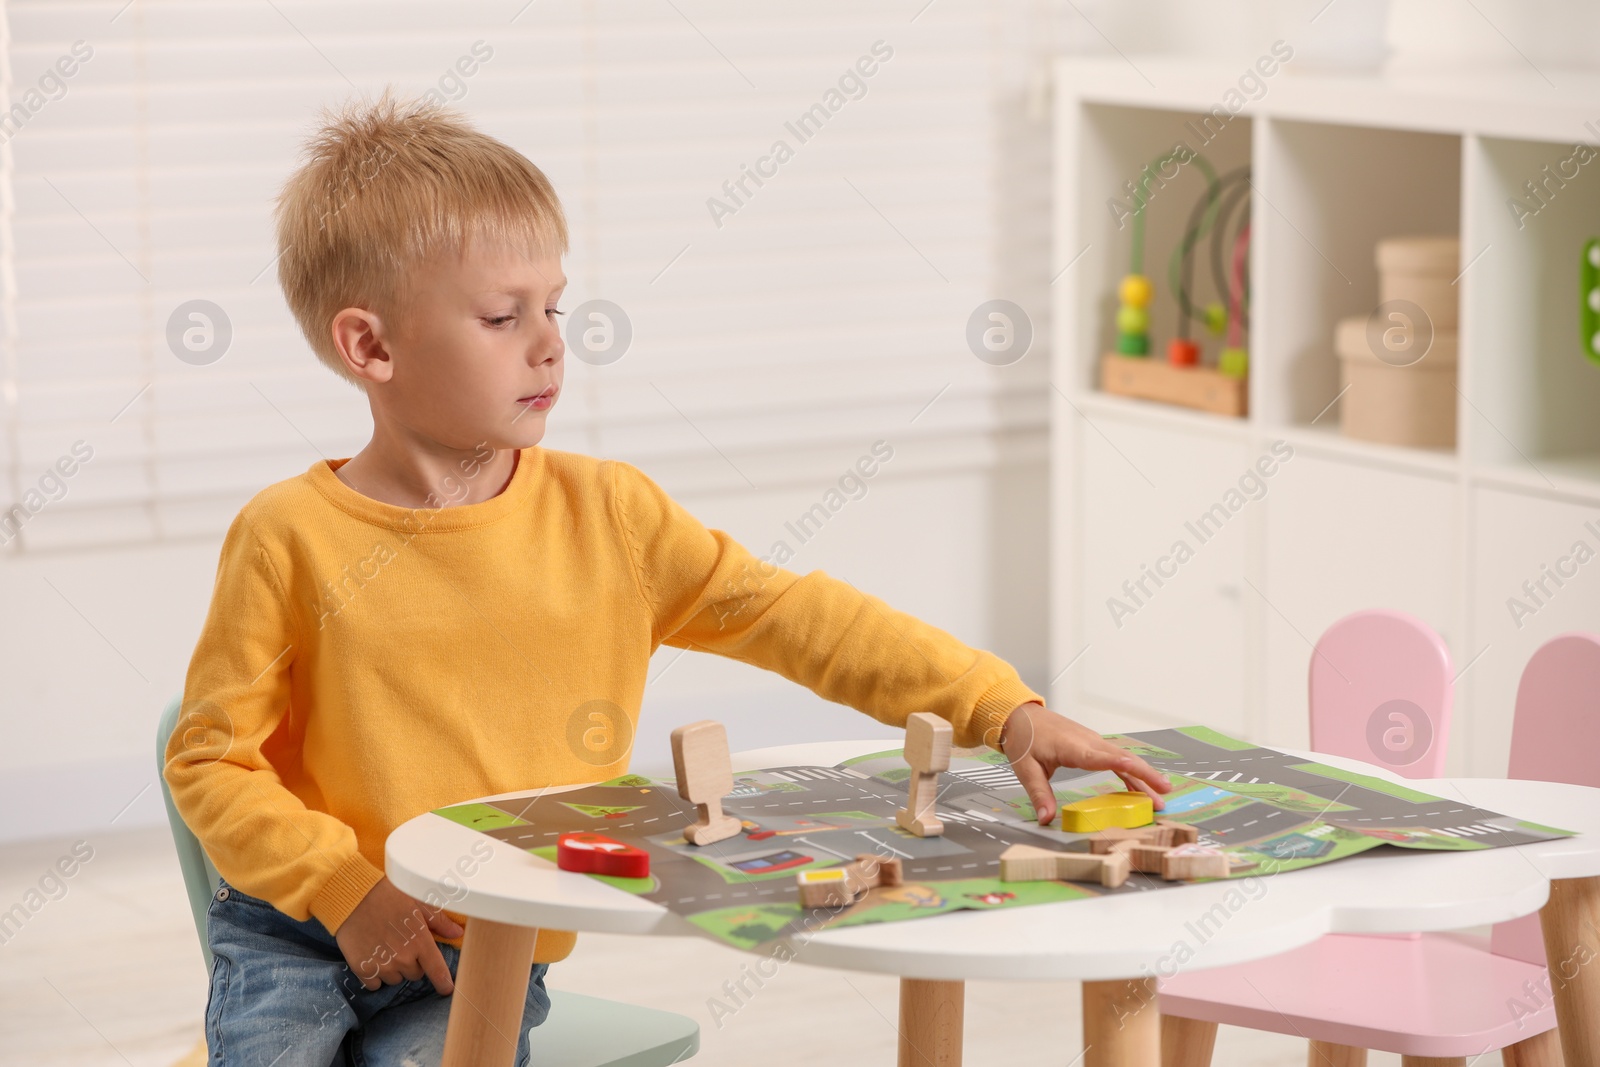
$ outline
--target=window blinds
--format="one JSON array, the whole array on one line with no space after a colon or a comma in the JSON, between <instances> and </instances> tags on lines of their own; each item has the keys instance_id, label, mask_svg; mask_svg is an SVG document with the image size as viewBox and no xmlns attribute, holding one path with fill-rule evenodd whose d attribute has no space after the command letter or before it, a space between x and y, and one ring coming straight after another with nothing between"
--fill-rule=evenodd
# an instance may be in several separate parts
<instances>
[{"instance_id":1,"label":"window blinds","mask_svg":"<svg viewBox=\"0 0 1600 1067\"><path fill-rule=\"evenodd\" d=\"M830 444L855 448L884 436L944 441L950 462L993 462L1001 433L1044 428L1044 377L1047 123L1022 115L1023 78L1054 6L758 4L682 0L469 3L6 2L0 164L0 299L4 347L0 389L0 552L216 536L253 492L324 457L351 456L371 431L364 398L317 363L276 289L271 204L320 108L386 87L442 97L545 169L565 204L571 233L566 310L604 299L624 311L632 338L621 359L586 361L569 349L566 388L545 444L684 470L683 484L712 491L829 474L832 460L807 459ZM1019 369L988 367L967 350L967 317L980 302L1014 299L1034 315L1035 350Z\"/></svg>"}]
</instances>

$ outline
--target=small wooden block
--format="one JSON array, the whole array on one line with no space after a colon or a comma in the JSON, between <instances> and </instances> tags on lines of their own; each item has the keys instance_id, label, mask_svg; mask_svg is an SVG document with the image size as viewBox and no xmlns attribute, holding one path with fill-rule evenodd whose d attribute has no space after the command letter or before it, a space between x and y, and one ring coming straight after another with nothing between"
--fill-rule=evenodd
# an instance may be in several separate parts
<instances>
[{"instance_id":1,"label":"small wooden block","mask_svg":"<svg viewBox=\"0 0 1600 1067\"><path fill-rule=\"evenodd\" d=\"M1059 854L1052 850L1024 844L1012 844L999 857L1002 882L1013 882L1054 880L1056 876L1055 857Z\"/></svg>"},{"instance_id":2,"label":"small wooden block","mask_svg":"<svg viewBox=\"0 0 1600 1067\"><path fill-rule=\"evenodd\" d=\"M1158 818L1155 824L1164 831L1159 843L1172 846L1192 845L1197 843L1199 838L1198 828L1190 825Z\"/></svg>"},{"instance_id":3,"label":"small wooden block","mask_svg":"<svg viewBox=\"0 0 1600 1067\"><path fill-rule=\"evenodd\" d=\"M801 907L843 907L853 903L856 894L850 891L846 869L842 867L820 869L810 869L797 872L796 878Z\"/></svg>"},{"instance_id":4,"label":"small wooden block","mask_svg":"<svg viewBox=\"0 0 1600 1067\"><path fill-rule=\"evenodd\" d=\"M1204 878L1225 878L1229 876L1230 866L1228 855L1221 850L1192 844L1186 844L1167 850L1161 859L1161 874L1164 879L1173 880Z\"/></svg>"},{"instance_id":5,"label":"small wooden block","mask_svg":"<svg viewBox=\"0 0 1600 1067\"><path fill-rule=\"evenodd\" d=\"M1096 832L1089 840L1091 852L1097 854L1108 854L1118 844L1125 841L1159 844L1159 827L1152 826L1136 829L1114 827Z\"/></svg>"},{"instance_id":6,"label":"small wooden block","mask_svg":"<svg viewBox=\"0 0 1600 1067\"><path fill-rule=\"evenodd\" d=\"M1164 360L1150 357L1131 357L1108 353L1103 355L1101 365L1101 388L1104 392L1167 403L1225 415L1243 417L1247 412L1248 379L1225 376L1213 369L1199 366L1176 367Z\"/></svg>"},{"instance_id":7,"label":"small wooden block","mask_svg":"<svg viewBox=\"0 0 1600 1067\"><path fill-rule=\"evenodd\" d=\"M1103 861L1100 873L1100 882L1102 886L1109 888L1115 888L1126 882L1131 870L1131 861L1126 853L1114 852L1100 857Z\"/></svg>"},{"instance_id":8,"label":"small wooden block","mask_svg":"<svg viewBox=\"0 0 1600 1067\"><path fill-rule=\"evenodd\" d=\"M796 876L802 907L840 907L853 903L873 887L902 885L903 865L899 857L883 857L874 853L865 853L838 867L799 871Z\"/></svg>"},{"instance_id":9,"label":"small wooden block","mask_svg":"<svg viewBox=\"0 0 1600 1067\"><path fill-rule=\"evenodd\" d=\"M1089 833L1114 827L1131 829L1150 825L1153 820L1153 802L1149 796L1141 792L1123 791L1089 798L1060 807L1061 829L1066 832Z\"/></svg>"},{"instance_id":10,"label":"small wooden block","mask_svg":"<svg viewBox=\"0 0 1600 1067\"><path fill-rule=\"evenodd\" d=\"M1114 888L1123 884L1129 876L1131 864L1126 853L1116 852L1100 855L1085 853L1057 853L1056 868L1056 879L1070 881L1096 881L1107 888Z\"/></svg>"},{"instance_id":11,"label":"small wooden block","mask_svg":"<svg viewBox=\"0 0 1600 1067\"><path fill-rule=\"evenodd\" d=\"M1136 841L1127 840L1116 843L1112 849L1113 853L1121 852L1128 856L1132 870L1144 873L1160 874L1163 869L1163 858L1171 849L1167 846Z\"/></svg>"},{"instance_id":12,"label":"small wooden block","mask_svg":"<svg viewBox=\"0 0 1600 1067\"><path fill-rule=\"evenodd\" d=\"M914 770L926 772L942 772L948 770L950 764L953 734L953 727L948 721L931 713L914 713L907 717L904 759Z\"/></svg>"},{"instance_id":13,"label":"small wooden block","mask_svg":"<svg viewBox=\"0 0 1600 1067\"><path fill-rule=\"evenodd\" d=\"M1090 839L1090 852L1097 854L1109 853L1119 841L1132 841L1166 847L1197 843L1199 835L1197 828L1165 820L1158 820L1150 825L1132 829L1117 827L1096 831Z\"/></svg>"},{"instance_id":14,"label":"small wooden block","mask_svg":"<svg viewBox=\"0 0 1600 1067\"><path fill-rule=\"evenodd\" d=\"M1055 880L1074 881L1095 881L1106 887L1114 888L1126 882L1130 869L1128 857L1121 853L1098 855L1090 853L1062 852L1024 844L1017 844L1009 847L1000 857L1001 879L1008 882Z\"/></svg>"},{"instance_id":15,"label":"small wooden block","mask_svg":"<svg viewBox=\"0 0 1600 1067\"><path fill-rule=\"evenodd\" d=\"M845 874L846 890L852 900L864 894L875 885L876 878L876 871L869 875L865 866L858 861L851 861L839 867Z\"/></svg>"},{"instance_id":16,"label":"small wooden block","mask_svg":"<svg viewBox=\"0 0 1600 1067\"><path fill-rule=\"evenodd\" d=\"M863 883L866 888L900 886L903 880L903 867L900 857L884 857L874 853L858 854L852 866L859 869Z\"/></svg>"},{"instance_id":17,"label":"small wooden block","mask_svg":"<svg viewBox=\"0 0 1600 1067\"><path fill-rule=\"evenodd\" d=\"M1055 878L1067 881L1084 881L1103 882L1107 865L1112 861L1110 856L1081 853L1072 853L1064 852L1055 854Z\"/></svg>"},{"instance_id":18,"label":"small wooden block","mask_svg":"<svg viewBox=\"0 0 1600 1067\"><path fill-rule=\"evenodd\" d=\"M559 834L557 841L557 865L560 869L574 872L636 878L648 877L650 872L649 854L645 851L591 831Z\"/></svg>"}]
</instances>

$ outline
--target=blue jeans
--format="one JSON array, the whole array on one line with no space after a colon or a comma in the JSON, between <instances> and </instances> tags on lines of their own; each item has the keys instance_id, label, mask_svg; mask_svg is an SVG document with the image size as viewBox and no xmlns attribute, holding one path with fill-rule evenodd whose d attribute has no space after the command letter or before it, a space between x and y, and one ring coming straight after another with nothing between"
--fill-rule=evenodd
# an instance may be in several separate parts
<instances>
[{"instance_id":1,"label":"blue jeans","mask_svg":"<svg viewBox=\"0 0 1600 1067\"><path fill-rule=\"evenodd\" d=\"M221 881L208 906L208 939L214 956L205 1026L211 1067L438 1067L453 996L439 996L426 976L367 991L345 960L334 936L314 917L301 922ZM551 1004L543 982L548 964L532 966L520 1029L505 1040L516 1042L516 1067L529 1066L529 1028L544 1022ZM438 943L452 977L456 974L460 950Z\"/></svg>"}]
</instances>

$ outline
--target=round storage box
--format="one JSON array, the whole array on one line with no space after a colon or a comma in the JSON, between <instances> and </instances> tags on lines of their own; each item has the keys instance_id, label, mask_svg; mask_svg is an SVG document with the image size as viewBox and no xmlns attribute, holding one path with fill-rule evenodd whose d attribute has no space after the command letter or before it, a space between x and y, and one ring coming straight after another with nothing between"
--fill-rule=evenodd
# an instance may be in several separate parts
<instances>
[{"instance_id":1,"label":"round storage box","mask_svg":"<svg viewBox=\"0 0 1600 1067\"><path fill-rule=\"evenodd\" d=\"M1457 335L1453 332L1435 332L1430 346L1420 359L1406 364L1404 355L1385 354L1381 359L1369 341L1369 318L1361 316L1340 320L1335 339L1342 370L1341 429L1346 436L1371 442L1417 447L1449 448L1455 445L1456 429Z\"/></svg>"},{"instance_id":2,"label":"round storage box","mask_svg":"<svg viewBox=\"0 0 1600 1067\"><path fill-rule=\"evenodd\" d=\"M1428 315L1436 332L1455 332L1458 327L1458 288L1454 283L1460 272L1460 241L1453 237L1402 237L1378 241L1376 248L1376 261L1379 273L1380 302L1403 300L1416 304Z\"/></svg>"}]
</instances>

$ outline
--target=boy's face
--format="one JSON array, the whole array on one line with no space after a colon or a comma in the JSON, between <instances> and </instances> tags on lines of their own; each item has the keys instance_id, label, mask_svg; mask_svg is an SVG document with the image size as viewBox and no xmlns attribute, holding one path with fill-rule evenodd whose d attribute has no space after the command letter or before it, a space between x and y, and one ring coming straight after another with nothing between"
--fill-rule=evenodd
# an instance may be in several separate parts
<instances>
[{"instance_id":1,"label":"boy's face","mask_svg":"<svg viewBox=\"0 0 1600 1067\"><path fill-rule=\"evenodd\" d=\"M473 241L457 257L443 256L414 270L399 315L392 316L386 345L393 363L390 379L373 391L386 414L415 433L455 449L531 447L543 439L547 417L563 382L564 346L555 309L566 283L558 254L539 258L501 244Z\"/></svg>"}]
</instances>

